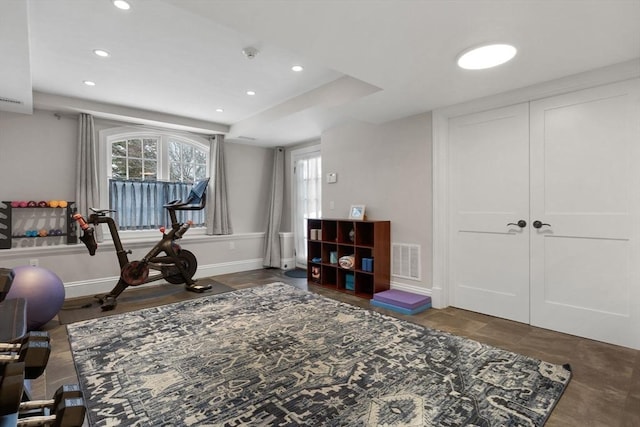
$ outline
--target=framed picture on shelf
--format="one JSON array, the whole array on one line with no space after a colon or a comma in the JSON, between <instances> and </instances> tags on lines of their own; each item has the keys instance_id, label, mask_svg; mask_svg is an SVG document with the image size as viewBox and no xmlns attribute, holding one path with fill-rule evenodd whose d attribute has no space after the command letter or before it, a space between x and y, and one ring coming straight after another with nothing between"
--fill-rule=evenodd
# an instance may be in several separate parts
<instances>
[{"instance_id":1,"label":"framed picture on shelf","mask_svg":"<svg viewBox=\"0 0 640 427\"><path fill-rule=\"evenodd\" d=\"M351 207L349 213L349 219L358 220L364 220L365 212L365 205L351 205Z\"/></svg>"}]
</instances>

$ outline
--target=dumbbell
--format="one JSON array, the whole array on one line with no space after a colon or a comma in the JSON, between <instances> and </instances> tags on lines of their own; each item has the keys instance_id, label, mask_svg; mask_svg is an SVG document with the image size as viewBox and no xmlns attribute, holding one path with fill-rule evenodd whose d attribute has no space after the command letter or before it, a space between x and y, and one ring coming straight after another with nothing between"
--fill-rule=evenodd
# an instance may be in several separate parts
<instances>
[{"instance_id":1,"label":"dumbbell","mask_svg":"<svg viewBox=\"0 0 640 427\"><path fill-rule=\"evenodd\" d=\"M18 426L35 426L50 425L56 427L69 427L82 426L85 418L86 409L81 391L78 384L60 386L54 394L53 398L48 400L40 400L24 402L19 405L19 415Z\"/></svg>"},{"instance_id":2,"label":"dumbbell","mask_svg":"<svg viewBox=\"0 0 640 427\"><path fill-rule=\"evenodd\" d=\"M40 331L31 331L23 337L11 343L0 343L0 363L24 362L25 366L25 379L34 379L40 376L45 370L51 352L50 337L48 332Z\"/></svg>"},{"instance_id":3,"label":"dumbbell","mask_svg":"<svg viewBox=\"0 0 640 427\"><path fill-rule=\"evenodd\" d=\"M3 374L0 377L0 416L10 415L17 412L23 395L24 387L24 363L10 363L0 367L0 372Z\"/></svg>"}]
</instances>

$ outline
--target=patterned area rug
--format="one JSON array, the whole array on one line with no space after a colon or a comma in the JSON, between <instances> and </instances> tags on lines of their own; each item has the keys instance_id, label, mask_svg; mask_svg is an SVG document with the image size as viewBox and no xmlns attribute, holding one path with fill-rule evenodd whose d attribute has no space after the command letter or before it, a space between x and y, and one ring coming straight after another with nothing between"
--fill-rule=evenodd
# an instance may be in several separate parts
<instances>
[{"instance_id":1,"label":"patterned area rug","mask_svg":"<svg viewBox=\"0 0 640 427\"><path fill-rule=\"evenodd\" d=\"M267 425L272 426L542 426L570 380L571 372L560 365L554 365L325 298L279 282L273 284L67 325L71 347L85 397L91 426Z\"/></svg>"}]
</instances>

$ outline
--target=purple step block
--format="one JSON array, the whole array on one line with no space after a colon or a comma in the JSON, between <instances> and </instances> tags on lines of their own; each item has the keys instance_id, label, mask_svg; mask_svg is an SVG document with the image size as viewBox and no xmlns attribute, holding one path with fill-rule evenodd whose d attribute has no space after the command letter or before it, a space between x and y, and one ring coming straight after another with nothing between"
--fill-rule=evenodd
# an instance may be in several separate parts
<instances>
[{"instance_id":1,"label":"purple step block","mask_svg":"<svg viewBox=\"0 0 640 427\"><path fill-rule=\"evenodd\" d=\"M411 310L431 302L431 297L412 293L400 290L392 289L374 294L373 300L393 305Z\"/></svg>"}]
</instances>

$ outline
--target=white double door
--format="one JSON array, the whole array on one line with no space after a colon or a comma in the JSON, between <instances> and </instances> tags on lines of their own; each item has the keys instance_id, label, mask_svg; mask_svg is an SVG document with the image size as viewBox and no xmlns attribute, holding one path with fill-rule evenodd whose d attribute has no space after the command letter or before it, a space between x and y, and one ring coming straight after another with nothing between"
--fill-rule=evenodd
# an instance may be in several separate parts
<instances>
[{"instance_id":1,"label":"white double door","mask_svg":"<svg viewBox=\"0 0 640 427\"><path fill-rule=\"evenodd\" d=\"M452 305L458 307L593 339L640 349L640 83L636 80L595 88L484 112L449 119L449 200L450 226L449 286Z\"/></svg>"}]
</instances>

